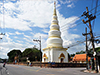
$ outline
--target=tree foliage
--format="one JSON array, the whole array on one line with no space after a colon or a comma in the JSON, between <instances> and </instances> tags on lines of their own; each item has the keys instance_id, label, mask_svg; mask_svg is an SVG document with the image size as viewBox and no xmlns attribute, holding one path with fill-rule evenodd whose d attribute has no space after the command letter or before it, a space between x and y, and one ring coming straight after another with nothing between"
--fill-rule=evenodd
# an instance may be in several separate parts
<instances>
[{"instance_id":1,"label":"tree foliage","mask_svg":"<svg viewBox=\"0 0 100 75\"><path fill-rule=\"evenodd\" d=\"M40 59L40 50L39 50L36 48L27 48L23 51L22 56L24 57L28 57L30 61L37 61L35 60L39 61ZM42 55L42 52L41 53Z\"/></svg>"},{"instance_id":2,"label":"tree foliage","mask_svg":"<svg viewBox=\"0 0 100 75\"><path fill-rule=\"evenodd\" d=\"M9 56L9 61L13 62L14 61L14 57L17 56L19 56L20 57L22 53L21 52L20 50L14 50L16 49L12 50L8 53L7 54L8 58Z\"/></svg>"},{"instance_id":3,"label":"tree foliage","mask_svg":"<svg viewBox=\"0 0 100 75\"><path fill-rule=\"evenodd\" d=\"M74 57L76 53L77 54L85 54L86 52L82 50L80 51L79 51L74 54L70 54L70 57Z\"/></svg>"},{"instance_id":4,"label":"tree foliage","mask_svg":"<svg viewBox=\"0 0 100 75\"><path fill-rule=\"evenodd\" d=\"M100 47L96 48L95 47L96 52L100 52Z\"/></svg>"},{"instance_id":5,"label":"tree foliage","mask_svg":"<svg viewBox=\"0 0 100 75\"><path fill-rule=\"evenodd\" d=\"M41 53L42 56L42 52L40 52L41 51L36 48L27 48L22 52L19 50L15 50L15 49L10 51L7 55L9 57L9 61L12 62L14 61L14 57L17 56L18 56L20 61L26 60L24 61L26 61L27 56L28 58L28 60L33 61L37 61L35 60L40 61L40 53Z\"/></svg>"},{"instance_id":6,"label":"tree foliage","mask_svg":"<svg viewBox=\"0 0 100 75\"><path fill-rule=\"evenodd\" d=\"M93 56L93 49L89 49L91 50L88 50L88 54L89 56ZM85 54L87 52L82 50L77 52L75 53L77 54ZM95 50L97 53L98 55L100 52L100 47L96 47L98 48L95 48ZM70 57L74 57L76 55L74 54L70 54Z\"/></svg>"},{"instance_id":7,"label":"tree foliage","mask_svg":"<svg viewBox=\"0 0 100 75\"><path fill-rule=\"evenodd\" d=\"M85 54L86 52L82 50L80 52L76 52L76 54Z\"/></svg>"},{"instance_id":8,"label":"tree foliage","mask_svg":"<svg viewBox=\"0 0 100 75\"><path fill-rule=\"evenodd\" d=\"M70 57L74 57L76 55L74 54L70 54Z\"/></svg>"},{"instance_id":9,"label":"tree foliage","mask_svg":"<svg viewBox=\"0 0 100 75\"><path fill-rule=\"evenodd\" d=\"M88 50L88 54L89 56L93 56L93 49L89 49L91 50ZM100 47L96 47L98 48L95 48L95 51L98 53L96 54L100 54Z\"/></svg>"}]
</instances>

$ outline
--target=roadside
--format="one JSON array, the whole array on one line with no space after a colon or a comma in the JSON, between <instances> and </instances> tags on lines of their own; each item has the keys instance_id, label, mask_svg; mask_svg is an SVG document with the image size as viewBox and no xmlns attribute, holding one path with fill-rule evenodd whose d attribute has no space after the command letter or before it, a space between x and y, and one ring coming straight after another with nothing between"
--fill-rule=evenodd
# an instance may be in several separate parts
<instances>
[{"instance_id":1,"label":"roadside","mask_svg":"<svg viewBox=\"0 0 100 75\"><path fill-rule=\"evenodd\" d=\"M4 68L2 63L0 63L0 74L3 75L9 75L9 73L6 67L5 66Z\"/></svg>"},{"instance_id":2,"label":"roadside","mask_svg":"<svg viewBox=\"0 0 100 75\"><path fill-rule=\"evenodd\" d=\"M90 70L82 69L84 70L80 70L81 72L88 73L95 73L96 75L96 72L93 70L94 71ZM14 65L18 65L29 66L29 65L22 63L18 63L20 64L11 64ZM54 68L52 67L48 67L40 66L42 67L38 66L32 66L30 67L34 67L47 68ZM71 67L65 67L68 68L73 68ZM99 72L98 73L100 73L100 69Z\"/></svg>"},{"instance_id":3,"label":"roadside","mask_svg":"<svg viewBox=\"0 0 100 75\"><path fill-rule=\"evenodd\" d=\"M86 70L82 70L82 72L89 73L96 73L96 71L94 70L88 70L84 69ZM100 69L99 72L97 73L100 73Z\"/></svg>"}]
</instances>

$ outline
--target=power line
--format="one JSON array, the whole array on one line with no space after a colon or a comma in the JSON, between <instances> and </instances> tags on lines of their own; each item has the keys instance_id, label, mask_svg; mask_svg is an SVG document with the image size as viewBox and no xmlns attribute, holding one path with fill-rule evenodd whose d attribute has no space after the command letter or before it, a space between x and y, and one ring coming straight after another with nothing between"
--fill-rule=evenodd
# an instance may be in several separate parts
<instances>
[{"instance_id":1,"label":"power line","mask_svg":"<svg viewBox=\"0 0 100 75\"><path fill-rule=\"evenodd\" d=\"M71 45L66 48L70 48L81 44L85 42L87 42L84 40L82 41L78 41ZM86 37L89 38L86 40L90 42L91 42L90 37ZM100 36L95 36L97 37L93 37L95 38L99 38Z\"/></svg>"},{"instance_id":2,"label":"power line","mask_svg":"<svg viewBox=\"0 0 100 75\"><path fill-rule=\"evenodd\" d=\"M96 15L97 10L98 0L96 0L96 6L94 16ZM95 18L93 21L93 24L92 27L93 25L92 30L94 28Z\"/></svg>"},{"instance_id":3,"label":"power line","mask_svg":"<svg viewBox=\"0 0 100 75\"><path fill-rule=\"evenodd\" d=\"M92 11L96 8L100 6L100 4L96 7L95 7L89 11L87 12L93 13L90 11Z\"/></svg>"},{"instance_id":4,"label":"power line","mask_svg":"<svg viewBox=\"0 0 100 75\"><path fill-rule=\"evenodd\" d=\"M88 8L89 7L86 7L86 11L87 12L83 13L83 17L84 16L89 19L85 21L83 20L82 20L85 25L88 21L89 25L90 33L91 39L93 50L94 58L97 60L97 58L95 49L94 40L95 42L94 38L91 25L91 21L96 18L96 16L92 16L92 14L89 15ZM94 61L95 65L94 63L95 69L95 71L98 72L97 62L98 61Z\"/></svg>"},{"instance_id":5,"label":"power line","mask_svg":"<svg viewBox=\"0 0 100 75\"><path fill-rule=\"evenodd\" d=\"M87 41L84 39L82 39L82 40L74 42L72 45L71 43L69 47L68 45L68 48L75 46L76 46L85 42ZM90 38L91 37L87 36L88 40L87 38L88 42L90 39Z\"/></svg>"},{"instance_id":6,"label":"power line","mask_svg":"<svg viewBox=\"0 0 100 75\"><path fill-rule=\"evenodd\" d=\"M60 29L62 32L66 30L66 29L70 29L81 24L83 22L80 22L81 20L81 19L76 22L79 24L73 24L67 23L74 26L70 26L69 28L64 28ZM97 15L97 16L100 15L100 13L98 14ZM97 12L98 13L100 10L97 11ZM86 25L88 26L87 23ZM80 23L78 23L79 21ZM93 14L94 14L94 13L93 12Z\"/></svg>"},{"instance_id":7,"label":"power line","mask_svg":"<svg viewBox=\"0 0 100 75\"><path fill-rule=\"evenodd\" d=\"M65 27L65 25L70 24L77 19L78 19L82 16L80 16L71 21L65 24L61 27L61 29Z\"/></svg>"},{"instance_id":8,"label":"power line","mask_svg":"<svg viewBox=\"0 0 100 75\"><path fill-rule=\"evenodd\" d=\"M62 28L60 29L65 28L66 25L71 23L76 20L82 17L83 16L80 16L71 21L67 23L60 27ZM87 12L90 12L94 10L96 8L100 6L100 4L96 7L95 7L89 11Z\"/></svg>"},{"instance_id":9,"label":"power line","mask_svg":"<svg viewBox=\"0 0 100 75\"><path fill-rule=\"evenodd\" d=\"M72 28L81 24L83 23L81 22L77 24L73 24L75 25L68 27L70 28L66 28L60 31L64 32L66 29L72 29Z\"/></svg>"},{"instance_id":10,"label":"power line","mask_svg":"<svg viewBox=\"0 0 100 75\"><path fill-rule=\"evenodd\" d=\"M78 41L77 43L73 44L67 47L67 48L70 48L74 46L76 46L82 43L84 43L85 41ZM79 43L78 42L79 42Z\"/></svg>"},{"instance_id":11,"label":"power line","mask_svg":"<svg viewBox=\"0 0 100 75\"><path fill-rule=\"evenodd\" d=\"M68 24L72 25L71 22L74 21L79 18L83 16L80 16L76 18L68 23L66 23L64 27L63 25L60 30L64 30L63 31L67 29L70 29L80 24L82 23L77 24L77 25L75 24L72 26L68 28L65 27L67 27L66 24ZM89 11L89 12L93 10L94 8ZM81 19L77 21L78 23ZM98 11L96 12L98 13L100 10ZM100 5L96 6L99 7ZM93 14L95 14L94 12ZM95 6L95 8L96 8L96 7Z\"/></svg>"},{"instance_id":12,"label":"power line","mask_svg":"<svg viewBox=\"0 0 100 75\"><path fill-rule=\"evenodd\" d=\"M95 0L92 0L91 8L93 9L93 1Z\"/></svg>"},{"instance_id":13,"label":"power line","mask_svg":"<svg viewBox=\"0 0 100 75\"><path fill-rule=\"evenodd\" d=\"M76 18L68 23L66 23L66 25L69 24L69 25L73 25L73 23L72 22L79 18L80 17ZM61 29L65 28L67 26L62 26ZM76 21L78 22L82 21L80 20Z\"/></svg>"}]
</instances>

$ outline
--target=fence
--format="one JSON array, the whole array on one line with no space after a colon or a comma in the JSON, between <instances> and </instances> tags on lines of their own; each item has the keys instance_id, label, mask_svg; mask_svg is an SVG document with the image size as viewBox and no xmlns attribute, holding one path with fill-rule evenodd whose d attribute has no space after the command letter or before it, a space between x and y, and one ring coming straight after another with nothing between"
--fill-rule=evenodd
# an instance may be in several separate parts
<instances>
[{"instance_id":1,"label":"fence","mask_svg":"<svg viewBox=\"0 0 100 75\"><path fill-rule=\"evenodd\" d=\"M50 62L52 63L48 62L50 63L40 63L42 64L38 63L32 63L32 66L40 66L41 65L43 67L53 67L54 68L61 67L65 68L63 67L86 67L86 63L58 63Z\"/></svg>"}]
</instances>

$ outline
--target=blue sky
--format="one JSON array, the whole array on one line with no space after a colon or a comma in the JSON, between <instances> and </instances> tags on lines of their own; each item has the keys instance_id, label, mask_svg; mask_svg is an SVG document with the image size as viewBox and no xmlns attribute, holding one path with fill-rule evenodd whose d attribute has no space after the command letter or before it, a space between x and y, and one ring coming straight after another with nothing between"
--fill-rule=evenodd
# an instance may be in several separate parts
<instances>
[{"instance_id":1,"label":"blue sky","mask_svg":"<svg viewBox=\"0 0 100 75\"><path fill-rule=\"evenodd\" d=\"M54 1L56 1L57 14L60 28L61 34L61 36L63 40L63 47L67 48L68 47L73 45L74 44L79 43L76 41L84 41L85 39L85 37L81 34L85 32L85 27L87 27L84 23L83 25L82 19L83 19L87 20L83 17L80 17L86 9L87 6L90 12L91 9L94 9L89 13L94 15L95 9L92 8L96 7L96 0L4 0L4 15L3 14L3 5L2 0L0 2L0 27L1 25L0 31L1 33L5 33L6 34L0 42L0 57L3 58L7 58L7 54L10 50L15 49L19 49L22 51L26 48L33 47L36 45L37 48L39 48L39 44L35 42L31 41L34 39L39 39L40 35L42 38L41 37L42 45L42 49L45 48L46 48L46 41L48 37L48 33L52 18L53 14ZM100 19L100 0L98 0L98 4L97 11L96 16L97 14L96 20L95 18L94 26L92 26L93 31L95 35L96 36L100 36L100 27L99 23ZM83 43L76 46L69 48L68 51L70 54L74 53L78 51L85 50L85 43ZM100 46L100 44L95 44L96 47ZM3 16L4 16L4 20L3 21ZM89 33L89 29L88 27L88 31ZM94 25L93 24L91 21L92 25ZM91 44L90 47L91 49ZM3 23L4 21L4 25Z\"/></svg>"}]
</instances>

